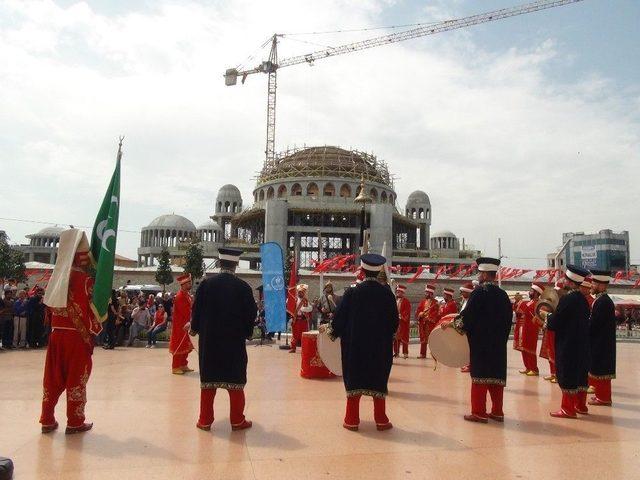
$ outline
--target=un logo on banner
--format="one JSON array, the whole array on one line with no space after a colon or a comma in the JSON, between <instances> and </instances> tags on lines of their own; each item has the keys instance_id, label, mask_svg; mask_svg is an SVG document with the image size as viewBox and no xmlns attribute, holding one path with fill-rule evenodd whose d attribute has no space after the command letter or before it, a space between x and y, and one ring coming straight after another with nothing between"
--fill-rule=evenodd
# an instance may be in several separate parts
<instances>
[{"instance_id":1,"label":"un logo on banner","mask_svg":"<svg viewBox=\"0 0 640 480\"><path fill-rule=\"evenodd\" d=\"M278 275L273 277L270 283L273 290L278 291L285 289L284 288L284 280L282 276Z\"/></svg>"}]
</instances>

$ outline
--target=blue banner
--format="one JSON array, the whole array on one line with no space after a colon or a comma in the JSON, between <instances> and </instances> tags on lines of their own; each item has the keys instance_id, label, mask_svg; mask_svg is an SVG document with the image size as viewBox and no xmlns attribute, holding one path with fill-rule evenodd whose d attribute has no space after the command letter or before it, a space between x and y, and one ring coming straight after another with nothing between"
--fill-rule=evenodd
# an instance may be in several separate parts
<instances>
[{"instance_id":1,"label":"blue banner","mask_svg":"<svg viewBox=\"0 0 640 480\"><path fill-rule=\"evenodd\" d=\"M260 245L262 275L266 326L268 332L282 332L286 331L286 288L284 280L283 251L279 244L272 242Z\"/></svg>"}]
</instances>

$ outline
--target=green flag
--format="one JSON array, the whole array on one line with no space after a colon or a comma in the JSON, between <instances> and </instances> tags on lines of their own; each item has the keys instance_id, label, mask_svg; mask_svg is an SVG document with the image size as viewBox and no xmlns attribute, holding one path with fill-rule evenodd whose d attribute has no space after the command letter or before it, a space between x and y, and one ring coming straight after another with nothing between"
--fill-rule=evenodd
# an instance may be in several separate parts
<instances>
[{"instance_id":1,"label":"green flag","mask_svg":"<svg viewBox=\"0 0 640 480\"><path fill-rule=\"evenodd\" d=\"M120 169L122 153L122 138L121 136L118 150L116 166L96 219L91 236L91 254L96 270L95 281L91 307L98 321L102 322L106 319L113 281L113 277L118 227L120 200Z\"/></svg>"}]
</instances>

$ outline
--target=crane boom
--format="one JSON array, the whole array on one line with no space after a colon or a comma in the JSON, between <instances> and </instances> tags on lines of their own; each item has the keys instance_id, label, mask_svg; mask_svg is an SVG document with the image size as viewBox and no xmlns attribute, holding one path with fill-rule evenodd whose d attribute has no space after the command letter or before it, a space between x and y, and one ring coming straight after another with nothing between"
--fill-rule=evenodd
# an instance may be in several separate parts
<instances>
[{"instance_id":1,"label":"crane boom","mask_svg":"<svg viewBox=\"0 0 640 480\"><path fill-rule=\"evenodd\" d=\"M278 69L302 63L309 63L319 59L340 55L389 44L458 29L529 13L578 2L583 0L541 0L529 4L517 6L457 19L444 21L436 24L422 26L404 31L381 36L357 42L317 51L308 54L295 56L283 59L278 65Z\"/></svg>"},{"instance_id":2,"label":"crane boom","mask_svg":"<svg viewBox=\"0 0 640 480\"><path fill-rule=\"evenodd\" d=\"M271 41L271 50L268 60L251 69L241 70L234 68L226 70L224 77L226 86L236 85L238 76L242 77L242 84L249 75L257 73L265 73L269 75L268 90L267 117L267 139L265 153L265 167L275 162L275 118L276 106L277 70L286 67L304 63L312 63L317 60L359 51L398 42L458 29L507 18L579 2L584 0L538 0L531 3L510 7L457 19L449 20L438 23L425 25L403 31L312 52L307 54L294 56L278 61L277 48L278 38L284 34L273 34Z\"/></svg>"}]
</instances>

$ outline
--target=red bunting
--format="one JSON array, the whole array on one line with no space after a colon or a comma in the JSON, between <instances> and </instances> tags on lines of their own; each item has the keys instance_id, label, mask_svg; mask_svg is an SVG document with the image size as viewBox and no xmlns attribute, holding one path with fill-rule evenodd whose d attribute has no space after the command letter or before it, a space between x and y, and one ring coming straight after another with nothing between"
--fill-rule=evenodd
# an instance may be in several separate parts
<instances>
[{"instance_id":1,"label":"red bunting","mask_svg":"<svg viewBox=\"0 0 640 480\"><path fill-rule=\"evenodd\" d=\"M413 283L420 275L423 271L425 269L421 266L419 266L418 268L417 266L416 272L414 276L408 280L408 283Z\"/></svg>"}]
</instances>

